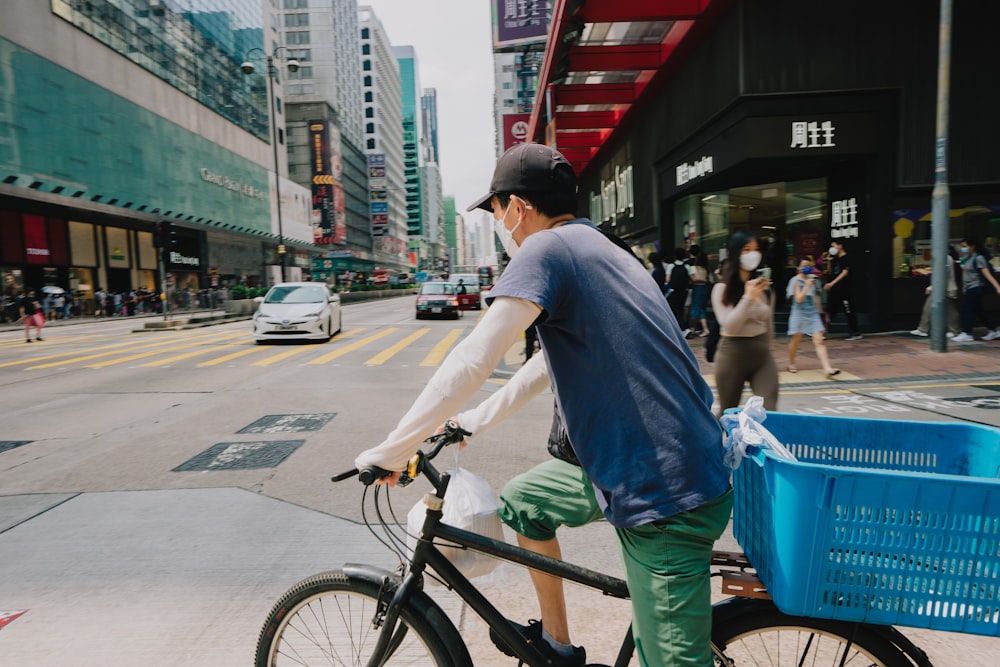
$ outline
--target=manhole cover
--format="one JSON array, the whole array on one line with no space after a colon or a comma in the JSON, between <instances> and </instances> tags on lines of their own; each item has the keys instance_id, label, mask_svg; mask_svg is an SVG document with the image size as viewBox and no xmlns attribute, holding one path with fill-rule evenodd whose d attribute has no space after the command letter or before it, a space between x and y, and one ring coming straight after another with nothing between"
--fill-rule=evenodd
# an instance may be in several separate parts
<instances>
[{"instance_id":1,"label":"manhole cover","mask_svg":"<svg viewBox=\"0 0 1000 667\"><path fill-rule=\"evenodd\" d=\"M172 470L176 472L185 471L205 471L273 468L280 464L306 441L303 440L228 442L218 443Z\"/></svg>"},{"instance_id":2,"label":"manhole cover","mask_svg":"<svg viewBox=\"0 0 1000 667\"><path fill-rule=\"evenodd\" d=\"M0 453L28 444L33 441L0 441Z\"/></svg>"},{"instance_id":3,"label":"manhole cover","mask_svg":"<svg viewBox=\"0 0 1000 667\"><path fill-rule=\"evenodd\" d=\"M335 417L337 413L321 413L315 414L269 415L261 418L237 432L241 434L252 433L250 434L291 432L314 431L319 430Z\"/></svg>"}]
</instances>

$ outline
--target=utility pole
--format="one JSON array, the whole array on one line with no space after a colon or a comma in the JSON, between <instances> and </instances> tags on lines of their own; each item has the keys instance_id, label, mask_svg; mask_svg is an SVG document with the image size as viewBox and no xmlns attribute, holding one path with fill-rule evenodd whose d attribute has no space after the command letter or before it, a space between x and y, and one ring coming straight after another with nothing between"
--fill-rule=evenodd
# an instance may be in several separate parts
<instances>
[{"instance_id":1,"label":"utility pole","mask_svg":"<svg viewBox=\"0 0 1000 667\"><path fill-rule=\"evenodd\" d=\"M950 68L952 0L940 0L939 47L935 159L935 183L932 196L932 226L931 230L932 254L930 349L935 352L947 352L947 300L948 242L950 234L950 193L948 185L947 149L950 87Z\"/></svg>"}]
</instances>

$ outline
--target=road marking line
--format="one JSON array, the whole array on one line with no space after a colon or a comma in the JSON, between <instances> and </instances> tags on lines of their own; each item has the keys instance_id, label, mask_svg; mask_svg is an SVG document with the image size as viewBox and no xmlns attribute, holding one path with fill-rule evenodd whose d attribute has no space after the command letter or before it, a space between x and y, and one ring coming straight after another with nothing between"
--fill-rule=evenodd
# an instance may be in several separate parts
<instances>
[{"instance_id":1,"label":"road marking line","mask_svg":"<svg viewBox=\"0 0 1000 667\"><path fill-rule=\"evenodd\" d=\"M0 364L0 368L17 365L33 363L34 362L80 354L81 350L64 352L53 354ZM133 346L135 341L132 341L107 345L92 349L99 350L105 350ZM183 338L180 336L174 336L167 339L162 339L158 342L150 345L165 345L176 341ZM94 355L76 361L84 360L106 355ZM111 352L107 354L113 354L116 352Z\"/></svg>"},{"instance_id":2,"label":"road marking line","mask_svg":"<svg viewBox=\"0 0 1000 667\"><path fill-rule=\"evenodd\" d=\"M159 360L143 364L144 367L157 367L166 365L178 361L231 348L238 345L247 345L244 341L237 342L214 346L196 350L164 359Z\"/></svg>"},{"instance_id":3,"label":"road marking line","mask_svg":"<svg viewBox=\"0 0 1000 667\"><path fill-rule=\"evenodd\" d=\"M71 359L64 359L60 361L29 367L29 370L42 369L82 362L121 353L122 349L116 349L112 351L86 355ZM136 346L133 341L125 343L94 348L98 350L127 347L131 350L153 348L171 344L184 339L184 337L171 337L171 338L147 345L141 346ZM151 354L180 349L194 342L199 342L219 336L219 333L202 335L188 339L185 345L176 346L152 351ZM26 363L48 359L71 356L79 353L79 351L70 353L63 353L36 358L17 363Z\"/></svg>"},{"instance_id":4,"label":"road marking line","mask_svg":"<svg viewBox=\"0 0 1000 667\"><path fill-rule=\"evenodd\" d=\"M307 349L315 349L311 347L303 346L294 350L277 354L262 360L253 363L254 366L266 366L270 364L287 358ZM347 332L339 334L339 338L343 338L365 331L365 328L358 328Z\"/></svg>"},{"instance_id":5,"label":"road marking line","mask_svg":"<svg viewBox=\"0 0 1000 667\"><path fill-rule=\"evenodd\" d=\"M216 342L214 341L245 335L243 332L237 332L219 335L218 334L209 338L185 343L180 345L139 353L97 363L87 365L86 368L92 368L97 369L129 362L135 360L149 357L166 352L171 352L190 348L192 342L200 344L206 342ZM107 356L102 354L97 356Z\"/></svg>"},{"instance_id":6,"label":"road marking line","mask_svg":"<svg viewBox=\"0 0 1000 667\"><path fill-rule=\"evenodd\" d=\"M411 344L429 332L431 328L424 328L417 331L378 354L365 361L364 364L370 366L383 364Z\"/></svg>"},{"instance_id":7,"label":"road marking line","mask_svg":"<svg viewBox=\"0 0 1000 667\"><path fill-rule=\"evenodd\" d=\"M257 352L263 351L263 347L255 345L243 350L211 360L200 363L196 366L201 367L207 367L217 365L223 363Z\"/></svg>"},{"instance_id":8,"label":"road marking line","mask_svg":"<svg viewBox=\"0 0 1000 667\"><path fill-rule=\"evenodd\" d=\"M438 366L446 355L455 342L464 331L464 327L460 329L454 329L447 334L428 354L420 364L423 367Z\"/></svg>"},{"instance_id":9,"label":"road marking line","mask_svg":"<svg viewBox=\"0 0 1000 667\"><path fill-rule=\"evenodd\" d=\"M310 365L319 365L327 363L348 353L361 348L379 339L398 331L398 328L392 327L355 342L351 344L327 354L307 362Z\"/></svg>"}]
</instances>

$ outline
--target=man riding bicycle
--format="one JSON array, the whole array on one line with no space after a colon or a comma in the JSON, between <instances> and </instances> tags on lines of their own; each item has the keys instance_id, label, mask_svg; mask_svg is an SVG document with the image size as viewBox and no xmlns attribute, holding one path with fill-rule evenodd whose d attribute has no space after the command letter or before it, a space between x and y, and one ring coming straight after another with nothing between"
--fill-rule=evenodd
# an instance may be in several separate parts
<instances>
[{"instance_id":1,"label":"man riding bicycle","mask_svg":"<svg viewBox=\"0 0 1000 667\"><path fill-rule=\"evenodd\" d=\"M408 412L382 444L359 455L355 465L399 471L427 437L474 394L525 329L535 323L547 370L567 432L604 515L617 531L633 606L633 628L640 664L647 666L712 665L709 567L712 545L728 523L731 504L728 469L723 465L720 427L711 411L712 395L672 313L652 278L631 255L608 240L589 220L576 218L576 178L562 154L539 144L521 144L507 151L497 163L489 193L473 206L493 211L496 231L512 260L488 297L491 306L478 325L449 355Z\"/></svg>"}]
</instances>

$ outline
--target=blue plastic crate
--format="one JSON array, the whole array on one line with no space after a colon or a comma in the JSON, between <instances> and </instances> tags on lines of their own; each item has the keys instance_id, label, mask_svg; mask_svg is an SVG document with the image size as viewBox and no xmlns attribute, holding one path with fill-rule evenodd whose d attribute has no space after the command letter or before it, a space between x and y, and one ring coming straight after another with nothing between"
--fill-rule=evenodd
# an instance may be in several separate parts
<instances>
[{"instance_id":1,"label":"blue plastic crate","mask_svg":"<svg viewBox=\"0 0 1000 667\"><path fill-rule=\"evenodd\" d=\"M789 614L1000 636L1000 429L969 424L860 419L769 413L763 425L797 457L798 462L783 461L758 450L734 472L734 534L780 609Z\"/></svg>"}]
</instances>

